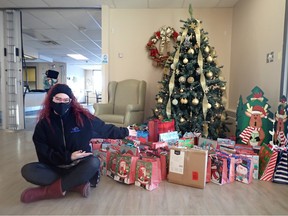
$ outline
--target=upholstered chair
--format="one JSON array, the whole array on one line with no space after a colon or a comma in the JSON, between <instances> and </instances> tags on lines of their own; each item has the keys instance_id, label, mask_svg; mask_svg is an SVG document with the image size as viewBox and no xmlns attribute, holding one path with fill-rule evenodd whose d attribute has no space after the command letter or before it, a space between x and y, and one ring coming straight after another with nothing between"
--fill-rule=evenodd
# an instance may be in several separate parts
<instances>
[{"instance_id":1,"label":"upholstered chair","mask_svg":"<svg viewBox=\"0 0 288 216\"><path fill-rule=\"evenodd\" d=\"M95 103L93 106L95 111L94 115L96 116L108 124L113 124L117 126L126 126L134 124L139 124L143 123L144 118L144 114L146 91L146 82L134 79L127 79L119 82L113 81L109 82L108 87L108 103Z\"/></svg>"}]
</instances>

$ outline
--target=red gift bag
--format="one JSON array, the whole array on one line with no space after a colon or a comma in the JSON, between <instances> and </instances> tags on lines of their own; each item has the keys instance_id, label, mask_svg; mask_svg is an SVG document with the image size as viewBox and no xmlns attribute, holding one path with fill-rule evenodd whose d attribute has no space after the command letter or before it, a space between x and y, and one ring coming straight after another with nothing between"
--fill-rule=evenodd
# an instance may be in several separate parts
<instances>
[{"instance_id":1,"label":"red gift bag","mask_svg":"<svg viewBox=\"0 0 288 216\"><path fill-rule=\"evenodd\" d=\"M159 141L159 135L160 133L164 133L168 132L175 131L175 123L174 119L172 119L164 121L164 120L162 121L158 119L153 119L148 121L148 128L149 132L148 139L149 142L155 142Z\"/></svg>"},{"instance_id":2,"label":"red gift bag","mask_svg":"<svg viewBox=\"0 0 288 216\"><path fill-rule=\"evenodd\" d=\"M138 156L136 156L128 154L122 154L124 155L119 155L117 156L115 173L114 178L114 180L125 183L126 184L134 184L135 180L135 175L136 163L138 159Z\"/></svg>"},{"instance_id":3,"label":"red gift bag","mask_svg":"<svg viewBox=\"0 0 288 216\"><path fill-rule=\"evenodd\" d=\"M272 181L272 180L274 173L276 165L278 155L278 151L277 150L273 150L273 152L262 175L260 179L260 180L267 181Z\"/></svg>"},{"instance_id":4,"label":"red gift bag","mask_svg":"<svg viewBox=\"0 0 288 216\"><path fill-rule=\"evenodd\" d=\"M266 167L267 167L271 157L272 157L273 151L267 144L262 144L260 149L259 156L259 178L260 180L265 171Z\"/></svg>"},{"instance_id":5,"label":"red gift bag","mask_svg":"<svg viewBox=\"0 0 288 216\"><path fill-rule=\"evenodd\" d=\"M150 191L156 189L161 181L161 166L160 159L158 158L142 158L137 161L136 168L136 174L135 185L141 187L145 188L145 189Z\"/></svg>"},{"instance_id":6,"label":"red gift bag","mask_svg":"<svg viewBox=\"0 0 288 216\"><path fill-rule=\"evenodd\" d=\"M227 172L227 158L223 157L219 155L211 155L211 182L221 185L228 183Z\"/></svg>"}]
</instances>

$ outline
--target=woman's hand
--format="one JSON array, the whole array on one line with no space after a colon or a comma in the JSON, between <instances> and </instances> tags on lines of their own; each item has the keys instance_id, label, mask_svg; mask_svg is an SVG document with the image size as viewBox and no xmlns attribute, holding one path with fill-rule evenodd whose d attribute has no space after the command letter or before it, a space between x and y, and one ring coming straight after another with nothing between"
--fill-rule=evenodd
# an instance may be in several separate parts
<instances>
[{"instance_id":1,"label":"woman's hand","mask_svg":"<svg viewBox=\"0 0 288 216\"><path fill-rule=\"evenodd\" d=\"M137 132L132 126L128 126L127 128L129 132L129 135L127 136L131 136L136 137L137 136Z\"/></svg>"},{"instance_id":2,"label":"woman's hand","mask_svg":"<svg viewBox=\"0 0 288 216\"><path fill-rule=\"evenodd\" d=\"M72 161L86 157L93 154L92 152L87 152L80 150L76 151L71 154L71 159Z\"/></svg>"}]
</instances>

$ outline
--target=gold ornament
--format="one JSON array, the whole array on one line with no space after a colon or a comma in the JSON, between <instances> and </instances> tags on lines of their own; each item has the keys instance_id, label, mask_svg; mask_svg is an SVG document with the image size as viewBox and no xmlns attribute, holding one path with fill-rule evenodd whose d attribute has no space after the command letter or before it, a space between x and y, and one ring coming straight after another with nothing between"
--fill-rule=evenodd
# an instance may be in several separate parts
<instances>
[{"instance_id":1,"label":"gold ornament","mask_svg":"<svg viewBox=\"0 0 288 216\"><path fill-rule=\"evenodd\" d=\"M207 108L210 109L212 107L210 103L208 103Z\"/></svg>"},{"instance_id":2,"label":"gold ornament","mask_svg":"<svg viewBox=\"0 0 288 216\"><path fill-rule=\"evenodd\" d=\"M176 66L173 64L171 64L170 68L173 70L175 70Z\"/></svg>"},{"instance_id":3,"label":"gold ornament","mask_svg":"<svg viewBox=\"0 0 288 216\"><path fill-rule=\"evenodd\" d=\"M200 74L201 70L200 72L200 68L197 68L196 71L196 73Z\"/></svg>"},{"instance_id":4,"label":"gold ornament","mask_svg":"<svg viewBox=\"0 0 288 216\"><path fill-rule=\"evenodd\" d=\"M215 104L215 108L218 109L220 108L220 105L217 101Z\"/></svg>"},{"instance_id":5,"label":"gold ornament","mask_svg":"<svg viewBox=\"0 0 288 216\"><path fill-rule=\"evenodd\" d=\"M211 63L213 60L213 59L210 55L206 58L207 62Z\"/></svg>"},{"instance_id":6,"label":"gold ornament","mask_svg":"<svg viewBox=\"0 0 288 216\"><path fill-rule=\"evenodd\" d=\"M195 97L192 101L193 106L194 105L198 105L199 104L199 100L196 98Z\"/></svg>"},{"instance_id":7,"label":"gold ornament","mask_svg":"<svg viewBox=\"0 0 288 216\"><path fill-rule=\"evenodd\" d=\"M156 107L155 110L155 112L158 112L159 111Z\"/></svg>"},{"instance_id":8,"label":"gold ornament","mask_svg":"<svg viewBox=\"0 0 288 216\"><path fill-rule=\"evenodd\" d=\"M163 101L163 100L160 96L157 101L158 103L162 103Z\"/></svg>"},{"instance_id":9,"label":"gold ornament","mask_svg":"<svg viewBox=\"0 0 288 216\"><path fill-rule=\"evenodd\" d=\"M185 64L187 64L189 60L186 58L183 60L184 65Z\"/></svg>"},{"instance_id":10,"label":"gold ornament","mask_svg":"<svg viewBox=\"0 0 288 216\"><path fill-rule=\"evenodd\" d=\"M177 38L177 41L181 41L181 36L180 34Z\"/></svg>"},{"instance_id":11,"label":"gold ornament","mask_svg":"<svg viewBox=\"0 0 288 216\"><path fill-rule=\"evenodd\" d=\"M209 71L206 73L206 77L210 79L212 78L213 74L213 72Z\"/></svg>"},{"instance_id":12,"label":"gold ornament","mask_svg":"<svg viewBox=\"0 0 288 216\"><path fill-rule=\"evenodd\" d=\"M176 74L177 76L180 72L179 69L176 69Z\"/></svg>"},{"instance_id":13,"label":"gold ornament","mask_svg":"<svg viewBox=\"0 0 288 216\"><path fill-rule=\"evenodd\" d=\"M210 50L209 46L206 46L204 50L207 54L208 52L209 54Z\"/></svg>"},{"instance_id":14,"label":"gold ornament","mask_svg":"<svg viewBox=\"0 0 288 216\"><path fill-rule=\"evenodd\" d=\"M185 98L181 98L180 102L183 104L187 104L188 102L189 101Z\"/></svg>"},{"instance_id":15,"label":"gold ornament","mask_svg":"<svg viewBox=\"0 0 288 216\"><path fill-rule=\"evenodd\" d=\"M184 91L184 89L181 88L180 91L182 94Z\"/></svg>"},{"instance_id":16,"label":"gold ornament","mask_svg":"<svg viewBox=\"0 0 288 216\"><path fill-rule=\"evenodd\" d=\"M186 80L187 79L183 76L179 77L179 82L180 82L184 83Z\"/></svg>"},{"instance_id":17,"label":"gold ornament","mask_svg":"<svg viewBox=\"0 0 288 216\"><path fill-rule=\"evenodd\" d=\"M194 49L192 48L191 47L188 51L189 54L194 54Z\"/></svg>"},{"instance_id":18,"label":"gold ornament","mask_svg":"<svg viewBox=\"0 0 288 216\"><path fill-rule=\"evenodd\" d=\"M194 82L194 78L192 77L188 77L187 82L191 84Z\"/></svg>"},{"instance_id":19,"label":"gold ornament","mask_svg":"<svg viewBox=\"0 0 288 216\"><path fill-rule=\"evenodd\" d=\"M219 88L223 91L227 90L226 89L226 86L222 86Z\"/></svg>"},{"instance_id":20,"label":"gold ornament","mask_svg":"<svg viewBox=\"0 0 288 216\"><path fill-rule=\"evenodd\" d=\"M186 121L185 120L182 116L180 119L181 124L182 123Z\"/></svg>"}]
</instances>

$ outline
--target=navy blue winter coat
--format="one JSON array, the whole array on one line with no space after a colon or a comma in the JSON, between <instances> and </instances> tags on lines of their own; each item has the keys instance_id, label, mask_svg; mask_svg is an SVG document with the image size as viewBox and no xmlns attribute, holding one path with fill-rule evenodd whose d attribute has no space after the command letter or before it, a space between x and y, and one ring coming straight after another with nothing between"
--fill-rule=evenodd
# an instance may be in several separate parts
<instances>
[{"instance_id":1,"label":"navy blue winter coat","mask_svg":"<svg viewBox=\"0 0 288 216\"><path fill-rule=\"evenodd\" d=\"M61 117L53 112L51 112L51 125L44 119L40 120L37 124L33 136L33 140L36 150L37 155L39 162L54 166L55 166L72 164L71 155L74 151L81 150L88 152L91 152L91 148L89 142L93 138L101 138L122 139L129 135L128 129L123 127L117 127L111 124L105 124L103 121L96 117L94 117L92 121L83 115L82 118L84 123L84 127L77 126L75 117L72 112L68 112L65 116Z\"/></svg>"}]
</instances>

